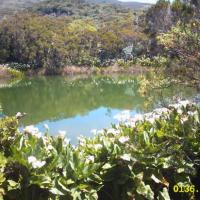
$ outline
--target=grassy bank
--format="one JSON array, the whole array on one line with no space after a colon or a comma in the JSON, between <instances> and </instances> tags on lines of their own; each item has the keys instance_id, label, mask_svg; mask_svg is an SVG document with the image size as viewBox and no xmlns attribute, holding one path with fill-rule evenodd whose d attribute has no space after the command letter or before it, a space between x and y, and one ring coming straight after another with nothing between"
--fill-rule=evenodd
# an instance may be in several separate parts
<instances>
[{"instance_id":1,"label":"grassy bank","mask_svg":"<svg viewBox=\"0 0 200 200\"><path fill-rule=\"evenodd\" d=\"M20 114L19 112L16 117L10 118L5 118L0 121L0 132L1 136L0 141L0 199L10 200L14 199L35 200L55 200L57 199L62 200L66 199L81 200L127 200L131 199L152 200L157 199L161 200L180 199L199 199L198 193L199 187L198 176L199 178L200 138L200 120L199 122L200 112L199 107L187 101L182 101L175 105L171 105L167 108L158 109L144 115L138 115L134 118L130 118L129 113L125 112L121 113L118 117L120 124L115 126L111 129L97 131L97 135L90 139L83 138L79 138L79 144L75 147L71 145L62 132L56 138L48 135L48 128L46 125L46 133L42 136L38 129L32 126L28 126L21 132L18 130Z\"/></svg>"},{"instance_id":2,"label":"grassy bank","mask_svg":"<svg viewBox=\"0 0 200 200\"><path fill-rule=\"evenodd\" d=\"M21 68L14 69L16 68L12 66L6 65L0 65L0 79L3 80L18 79L23 77L24 75L29 76L50 76L59 75L63 76L68 75L91 75L100 74L104 75L109 74L134 74L132 75L142 74L147 72L151 70L153 68L136 65L138 66L134 65L127 67L126 67L115 65L108 67L103 67L97 68L99 67L81 66L67 66L60 68L49 68L29 69L24 68L26 69L21 70Z\"/></svg>"},{"instance_id":3,"label":"grassy bank","mask_svg":"<svg viewBox=\"0 0 200 200\"><path fill-rule=\"evenodd\" d=\"M13 69L9 67L6 65L0 65L0 79L11 79L16 78L14 79L21 78L23 77L23 73L15 69Z\"/></svg>"}]
</instances>

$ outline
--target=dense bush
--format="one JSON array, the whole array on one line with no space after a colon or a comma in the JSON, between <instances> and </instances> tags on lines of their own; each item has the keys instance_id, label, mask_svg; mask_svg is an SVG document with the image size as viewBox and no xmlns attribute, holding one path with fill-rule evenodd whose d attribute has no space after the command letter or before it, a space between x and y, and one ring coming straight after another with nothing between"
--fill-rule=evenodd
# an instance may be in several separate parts
<instances>
[{"instance_id":1,"label":"dense bush","mask_svg":"<svg viewBox=\"0 0 200 200\"><path fill-rule=\"evenodd\" d=\"M144 57L140 57L136 58L136 61L135 62L140 65L143 66L158 67L167 67L169 63L169 59L167 57L161 56L155 56L151 58L150 57L142 56Z\"/></svg>"},{"instance_id":2,"label":"dense bush","mask_svg":"<svg viewBox=\"0 0 200 200\"><path fill-rule=\"evenodd\" d=\"M171 1L167 0L158 0L157 3L147 10L144 14L140 16L140 23L143 28L144 26L144 31L150 36L149 39L149 43L148 52L151 56L160 55L164 54L164 50L162 45L158 44L157 36L162 33L162 34L166 33L171 30L174 25L175 27L177 23L180 22L184 25L186 24L191 20L195 20L196 18L199 22L199 13L200 9L198 1L194 0L175 0ZM174 39L178 39L180 37L177 37L175 33L174 35ZM180 45L178 42L176 45ZM186 30L188 27L185 28Z\"/></svg>"},{"instance_id":3,"label":"dense bush","mask_svg":"<svg viewBox=\"0 0 200 200\"><path fill-rule=\"evenodd\" d=\"M55 17L59 17L68 16L78 19L91 18L95 20L97 24L98 23L104 22L111 19L115 18L119 15L127 15L125 14L131 10L124 8L123 7L119 5L107 4L103 2L101 3L96 3L93 1L89 2L84 0L61 0L63 1L57 0L46 0L39 3L34 4L32 8L28 9L31 11L44 15L50 15Z\"/></svg>"},{"instance_id":4,"label":"dense bush","mask_svg":"<svg viewBox=\"0 0 200 200\"><path fill-rule=\"evenodd\" d=\"M103 22L88 18L80 19L75 19L68 17L61 17L57 18L35 14L29 12L25 12L3 20L0 23L0 63L6 63L10 62L15 63L21 63L18 65L11 65L15 68L26 69L26 66L30 66L33 68L44 67L52 69L61 67L65 65L81 65L98 66L110 59L120 57L123 49L125 47L132 41L140 36L133 26L133 13L129 12L109 19Z\"/></svg>"},{"instance_id":5,"label":"dense bush","mask_svg":"<svg viewBox=\"0 0 200 200\"><path fill-rule=\"evenodd\" d=\"M199 132L200 128L200 109L194 105L185 101L166 108L157 109L152 113L148 113L144 115L138 115L131 119L128 112L124 112L120 115L116 116L121 121L120 125L116 125L111 129L106 129L99 132L93 139L79 138L79 144L74 148L61 132L59 136L53 137L46 134L42 136L38 129L32 126L26 127L22 133L17 129L18 121L16 118L5 118L0 121L1 147L0 160L0 198L5 200L18 199L30 200L37 199L71 199L75 200L110 199L120 200L125 199L147 199L151 200L156 199L162 200L175 199L189 199L194 198L197 193L195 191L199 188L198 181L200 150L200 136ZM174 185L178 185L182 187L189 185L194 189L190 192L174 193L173 190Z\"/></svg>"},{"instance_id":6,"label":"dense bush","mask_svg":"<svg viewBox=\"0 0 200 200\"><path fill-rule=\"evenodd\" d=\"M131 59L133 60L130 60L118 59L116 62L117 65L121 67L127 68L133 66L135 64L136 64L135 60Z\"/></svg>"},{"instance_id":7,"label":"dense bush","mask_svg":"<svg viewBox=\"0 0 200 200\"><path fill-rule=\"evenodd\" d=\"M9 69L10 68L20 71L26 71L32 68L31 67L31 66L26 64L14 63L9 63L8 67L9 65Z\"/></svg>"},{"instance_id":8,"label":"dense bush","mask_svg":"<svg viewBox=\"0 0 200 200\"><path fill-rule=\"evenodd\" d=\"M1 78L5 78L5 79L7 78L20 79L24 76L23 72L20 72L19 70L12 68L7 64L3 65L0 65L0 72L1 70L0 76Z\"/></svg>"},{"instance_id":9,"label":"dense bush","mask_svg":"<svg viewBox=\"0 0 200 200\"><path fill-rule=\"evenodd\" d=\"M129 60L121 59L116 60L116 64L119 66L123 67L127 67L127 68L135 65L136 64L140 66L161 68L161 67L165 68L163 67L168 67L168 66L170 62L168 58L163 56L158 56L160 55L152 57L151 58L144 55L141 57L137 57Z\"/></svg>"},{"instance_id":10,"label":"dense bush","mask_svg":"<svg viewBox=\"0 0 200 200\"><path fill-rule=\"evenodd\" d=\"M193 20L186 24L183 24L180 22L175 26L168 32L159 36L158 39L161 44L164 45L165 49L169 51L174 53L175 55L179 57L181 64L191 68L198 69L200 65L199 66L200 60L200 21L198 20Z\"/></svg>"},{"instance_id":11,"label":"dense bush","mask_svg":"<svg viewBox=\"0 0 200 200\"><path fill-rule=\"evenodd\" d=\"M67 65L92 66L108 66L113 64L113 60L122 59L125 60L117 64L127 67L133 63L126 60L135 57L139 57L135 63L145 66L166 66L168 63L168 57L173 57L178 55L183 64L199 65L199 4L196 0L190 1L184 1L176 0L172 3L168 0L160 0L154 5L144 12L140 12L134 13L134 11L129 9L125 9L117 5L95 4L82 0L73 1L69 0L56 1L52 0L47 0L40 3L36 4L31 8L12 17L6 18L0 22L0 63L21 63L13 65L15 69L26 70L26 66L33 68L46 67L48 72L53 73L59 71L57 68ZM134 47L128 55L124 55L124 50L132 46ZM156 37L162 33L160 38ZM167 54L166 58L163 57Z\"/></svg>"}]
</instances>

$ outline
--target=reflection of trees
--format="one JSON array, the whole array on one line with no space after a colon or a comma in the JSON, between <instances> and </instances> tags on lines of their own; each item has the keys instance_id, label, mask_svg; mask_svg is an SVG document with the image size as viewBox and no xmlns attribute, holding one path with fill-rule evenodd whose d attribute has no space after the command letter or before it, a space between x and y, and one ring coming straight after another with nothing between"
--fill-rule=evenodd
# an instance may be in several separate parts
<instances>
[{"instance_id":1,"label":"reflection of trees","mask_svg":"<svg viewBox=\"0 0 200 200\"><path fill-rule=\"evenodd\" d=\"M118 80L105 77L99 77L75 80L71 82L67 79L56 77L58 78L41 78L23 81L16 87L1 89L0 98L5 115L12 115L19 111L28 113L27 117L24 119L26 124L31 123L37 123L48 119L52 120L60 118L68 118L77 115L84 115L90 111L102 106L110 108L131 109L140 105L143 100L139 95L135 98L124 93L126 86L131 87L137 91L137 84L127 83L126 80L122 80L124 84L117 84Z\"/></svg>"},{"instance_id":2,"label":"reflection of trees","mask_svg":"<svg viewBox=\"0 0 200 200\"><path fill-rule=\"evenodd\" d=\"M0 102L0 117L2 113L2 106Z\"/></svg>"},{"instance_id":3,"label":"reflection of trees","mask_svg":"<svg viewBox=\"0 0 200 200\"><path fill-rule=\"evenodd\" d=\"M59 77L30 79L22 81L18 86L9 88L2 88L0 91L0 101L2 105L3 111L6 115L12 115L19 111L28 113L24 120L24 124L37 123L46 120L53 120L61 118L67 118L79 115L87 114L90 111L102 107L121 109L137 109L141 111L149 111L156 103L160 101L160 98L156 90L149 93L149 96L143 96L138 93L139 85L137 79L135 78L116 77L116 78L98 76L96 77L91 77L82 79L74 80L73 81L67 78ZM169 98L176 95L177 91L181 91L180 87L176 86L175 88L169 88L163 91L164 98ZM155 101L147 107L145 107L145 103L153 96ZM188 91L188 95L192 95L192 91Z\"/></svg>"},{"instance_id":4,"label":"reflection of trees","mask_svg":"<svg viewBox=\"0 0 200 200\"><path fill-rule=\"evenodd\" d=\"M189 99L195 97L193 96L197 94L197 90L195 88L187 87L184 85L178 84L177 80L172 79L163 75L164 74L162 70L159 70L159 71L155 73L155 72L150 73L146 76L140 76L138 79L139 83L140 81L140 86L138 92L144 99L143 111L146 112L158 106L162 107L168 105L169 103L173 103L173 101L177 98L183 99L185 98Z\"/></svg>"},{"instance_id":5,"label":"reflection of trees","mask_svg":"<svg viewBox=\"0 0 200 200\"><path fill-rule=\"evenodd\" d=\"M4 88L5 86L5 88L10 87L12 87L18 84L21 80L22 79L15 78L17 79L13 78L11 79L0 79L0 88Z\"/></svg>"}]
</instances>

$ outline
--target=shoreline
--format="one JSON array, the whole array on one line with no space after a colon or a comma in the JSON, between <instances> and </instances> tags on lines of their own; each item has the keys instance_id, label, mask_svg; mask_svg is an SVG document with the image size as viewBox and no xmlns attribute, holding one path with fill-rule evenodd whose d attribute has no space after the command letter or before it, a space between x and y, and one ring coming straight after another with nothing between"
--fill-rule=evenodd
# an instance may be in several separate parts
<instances>
[{"instance_id":1,"label":"shoreline","mask_svg":"<svg viewBox=\"0 0 200 200\"><path fill-rule=\"evenodd\" d=\"M65 67L54 70L55 69L49 70L48 68L32 69L24 72L10 68L9 69L9 65L5 64L1 64L3 65L0 65L0 88L5 87L9 85L11 85L21 80L25 77L40 77L45 76L43 77L54 76L68 76L72 77L81 76L85 76L106 75L110 76L119 75L141 75L146 73L153 69L149 68L135 65L130 67L124 68L126 67L120 67L116 65L108 67L96 68L98 67L80 66L65 66Z\"/></svg>"},{"instance_id":2,"label":"shoreline","mask_svg":"<svg viewBox=\"0 0 200 200\"><path fill-rule=\"evenodd\" d=\"M24 73L18 70L8 67L8 65L0 65L0 80L5 80L18 79L22 78L24 75Z\"/></svg>"},{"instance_id":3,"label":"shoreline","mask_svg":"<svg viewBox=\"0 0 200 200\"><path fill-rule=\"evenodd\" d=\"M147 73L151 71L153 69L149 67L138 66L136 65L129 67L120 67L116 65L108 67L96 68L98 67L78 66L68 66L54 70L54 69L50 70L47 68L33 69L26 71L20 71L15 69L9 68L9 65L3 64L5 65L0 65L0 88L4 87L11 84L11 85L16 82L23 79L25 77L40 77L45 76L43 77L54 76L68 76L72 77L79 76L85 76L106 75L110 76L121 75L142 75Z\"/></svg>"},{"instance_id":4,"label":"shoreline","mask_svg":"<svg viewBox=\"0 0 200 200\"><path fill-rule=\"evenodd\" d=\"M66 66L62 68L57 69L53 69L43 68L34 70L30 70L26 72L25 71L25 75L30 76L52 76L59 75L63 76L68 75L88 75L103 74L101 75L109 74L107 75L114 74L134 74L142 74L150 71L152 69L145 67L139 66L137 65L125 68L126 67L115 66L114 64L114 66L98 68L97 67L79 66Z\"/></svg>"}]
</instances>

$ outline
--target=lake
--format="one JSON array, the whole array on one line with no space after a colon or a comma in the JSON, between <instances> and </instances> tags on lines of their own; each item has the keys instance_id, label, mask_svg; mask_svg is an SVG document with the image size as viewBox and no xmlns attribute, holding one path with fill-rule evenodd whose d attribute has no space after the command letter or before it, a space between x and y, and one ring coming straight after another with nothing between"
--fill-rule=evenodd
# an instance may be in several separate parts
<instances>
[{"instance_id":1,"label":"lake","mask_svg":"<svg viewBox=\"0 0 200 200\"><path fill-rule=\"evenodd\" d=\"M132 116L138 113L144 113L150 111L155 107L159 106L163 100L168 101L177 95L178 95L184 98L193 98L198 93L195 89L177 85L173 85L167 88L163 89L161 93L156 90L152 91L149 96L144 96L139 93L140 82L136 76L94 76L90 77L84 76L73 76L61 77L50 77L28 78L14 84L6 86L0 88L0 104L2 108L1 117L6 115L10 116L14 115L18 112L25 112L28 114L21 121L21 127L29 125L36 125L41 131L45 131L44 124L49 126L51 135L57 135L59 130L66 131L67 137L71 139L71 143L76 144L78 136L83 135L89 137L94 134L90 130L108 128L113 124L119 122L114 118L117 114L125 110L130 110Z\"/></svg>"}]
</instances>

